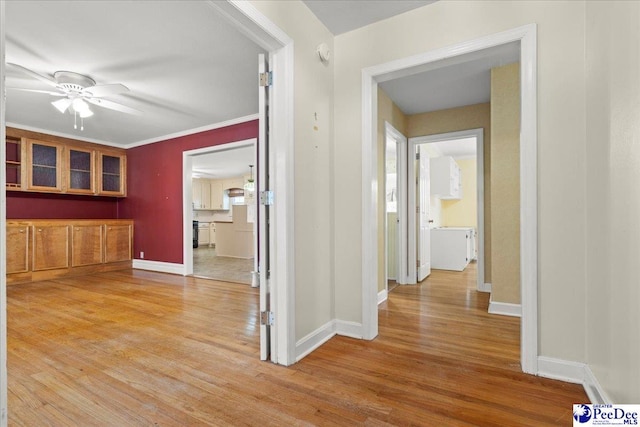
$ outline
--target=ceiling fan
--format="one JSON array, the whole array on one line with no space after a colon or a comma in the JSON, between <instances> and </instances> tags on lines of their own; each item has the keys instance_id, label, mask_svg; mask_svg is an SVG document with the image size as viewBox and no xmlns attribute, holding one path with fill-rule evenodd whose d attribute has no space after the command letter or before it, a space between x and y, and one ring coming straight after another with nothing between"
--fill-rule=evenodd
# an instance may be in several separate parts
<instances>
[{"instance_id":1,"label":"ceiling fan","mask_svg":"<svg viewBox=\"0 0 640 427\"><path fill-rule=\"evenodd\" d=\"M53 74L53 78L36 72L17 64L7 63L8 68L12 68L41 81L56 89L54 90L42 90L25 88L7 87L9 89L47 94L62 98L51 103L56 109L62 113L69 111L80 116L82 119L94 115L87 104L91 104L101 107L129 114L142 114L141 111L110 100L101 99L105 96L120 94L130 90L122 84L96 84L95 80L85 75L68 71L57 71Z\"/></svg>"}]
</instances>

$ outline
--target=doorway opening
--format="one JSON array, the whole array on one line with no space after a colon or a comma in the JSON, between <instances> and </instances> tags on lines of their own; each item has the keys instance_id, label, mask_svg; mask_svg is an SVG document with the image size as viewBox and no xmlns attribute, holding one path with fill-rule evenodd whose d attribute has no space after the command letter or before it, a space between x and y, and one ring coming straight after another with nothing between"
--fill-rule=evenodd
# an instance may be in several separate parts
<instances>
[{"instance_id":1,"label":"doorway opening","mask_svg":"<svg viewBox=\"0 0 640 427\"><path fill-rule=\"evenodd\" d=\"M520 135L519 170L520 184L519 188L520 224L520 268L521 328L520 332L521 364L523 372L534 374L538 372L537 285L537 197L536 66L536 25L532 24L525 26L417 55L363 69L362 96L362 112L363 122L362 145L363 173L362 186L362 336L366 339L374 339L378 333L377 291L378 275L378 248L376 242L379 226L377 213L378 162L376 130L377 126L377 92L379 83L417 74L458 61L467 53L482 57L484 50L517 42L520 48Z\"/></svg>"},{"instance_id":2,"label":"doorway opening","mask_svg":"<svg viewBox=\"0 0 640 427\"><path fill-rule=\"evenodd\" d=\"M191 193L192 217L185 217L185 228L192 225L192 272L194 276L248 285L257 286L253 273L258 270L256 253L258 218L256 214L256 182L257 149L255 140L250 140L186 153L191 159Z\"/></svg>"}]
</instances>

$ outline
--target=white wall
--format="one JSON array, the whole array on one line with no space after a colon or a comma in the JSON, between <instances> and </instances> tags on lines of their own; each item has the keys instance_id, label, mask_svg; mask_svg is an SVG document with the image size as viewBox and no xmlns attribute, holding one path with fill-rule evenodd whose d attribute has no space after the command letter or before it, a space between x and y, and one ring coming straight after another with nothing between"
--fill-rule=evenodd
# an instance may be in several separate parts
<instances>
[{"instance_id":1,"label":"white wall","mask_svg":"<svg viewBox=\"0 0 640 427\"><path fill-rule=\"evenodd\" d=\"M640 2L588 1L586 8L587 101L586 105L587 177L586 181L587 217L587 299L586 322L587 362L611 400L617 403L640 403L640 274L638 268L640 247Z\"/></svg>"},{"instance_id":2,"label":"white wall","mask_svg":"<svg viewBox=\"0 0 640 427\"><path fill-rule=\"evenodd\" d=\"M585 361L584 302L585 268L585 148L584 3L571 1L543 2L464 1L448 2L444 1L335 37L335 180L342 185L336 186L334 195L335 239L336 316L340 319L357 322L361 320L361 196L361 72L364 68L532 23L538 23L538 135L539 249L540 353L546 356L575 361Z\"/></svg>"},{"instance_id":3,"label":"white wall","mask_svg":"<svg viewBox=\"0 0 640 427\"><path fill-rule=\"evenodd\" d=\"M252 1L252 5L277 25L294 40L294 97L295 121L294 125L295 167L295 280L296 340L300 339L333 319L333 261L332 209L333 161L332 145L333 125L333 60L326 64L321 63L316 52L316 47L324 41L333 52L333 36L317 19L305 5L298 1Z\"/></svg>"}]
</instances>

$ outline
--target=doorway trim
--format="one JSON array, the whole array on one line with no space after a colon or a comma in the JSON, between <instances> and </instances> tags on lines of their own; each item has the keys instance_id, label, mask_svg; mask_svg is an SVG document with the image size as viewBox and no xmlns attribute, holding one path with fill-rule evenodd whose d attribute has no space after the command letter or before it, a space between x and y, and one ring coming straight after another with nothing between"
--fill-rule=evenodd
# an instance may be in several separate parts
<instances>
[{"instance_id":1,"label":"doorway trim","mask_svg":"<svg viewBox=\"0 0 640 427\"><path fill-rule=\"evenodd\" d=\"M417 145L436 142L447 141L472 137L476 139L476 158L477 172L476 177L477 181L476 186L477 208L477 233L478 237L476 242L478 251L477 260L477 290L483 292L487 292L484 281L485 276L484 233L484 128L473 129L421 136L408 139L410 153L415 153ZM415 169L407 167L409 202L408 211L411 212L415 211L416 202L415 197ZM408 233L409 239L409 247L416 246L416 237L417 233L416 226L414 221L409 221ZM415 263L408 266L413 269L410 274L416 273Z\"/></svg>"},{"instance_id":2,"label":"doorway trim","mask_svg":"<svg viewBox=\"0 0 640 427\"><path fill-rule=\"evenodd\" d=\"M193 213L192 170L192 162L194 156L232 150L249 147L257 148L257 138L254 138L246 140L238 141L186 151L183 152L183 252L184 275L193 275L193 259L192 230ZM257 164L256 162L257 156L254 155L253 164Z\"/></svg>"},{"instance_id":3,"label":"doorway trim","mask_svg":"<svg viewBox=\"0 0 640 427\"><path fill-rule=\"evenodd\" d=\"M364 339L374 339L378 334L378 317L376 300L378 279L377 275L378 251L376 241L379 224L377 218L377 193L378 189L377 166L378 162L376 133L377 125L377 89L378 83L418 73L441 66L442 61L465 54L513 42L520 42L521 86L520 188L520 262L521 302L522 308L520 342L521 352L521 367L524 373L538 374L538 281L537 178L537 24L530 24L524 26L397 60L362 69L362 264L362 323Z\"/></svg>"}]
</instances>

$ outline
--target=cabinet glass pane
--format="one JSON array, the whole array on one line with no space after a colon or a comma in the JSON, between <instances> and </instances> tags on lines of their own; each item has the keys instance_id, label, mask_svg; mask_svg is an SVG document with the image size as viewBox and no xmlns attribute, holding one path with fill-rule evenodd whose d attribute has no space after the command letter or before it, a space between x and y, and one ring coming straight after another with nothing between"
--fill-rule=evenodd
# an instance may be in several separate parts
<instances>
[{"instance_id":1,"label":"cabinet glass pane","mask_svg":"<svg viewBox=\"0 0 640 427\"><path fill-rule=\"evenodd\" d=\"M111 174L120 175L120 158L118 157L103 155L102 160L102 167L103 173L107 174Z\"/></svg>"},{"instance_id":2,"label":"cabinet glass pane","mask_svg":"<svg viewBox=\"0 0 640 427\"><path fill-rule=\"evenodd\" d=\"M20 141L8 140L6 142L6 161L13 162L21 162L21 158Z\"/></svg>"},{"instance_id":3,"label":"cabinet glass pane","mask_svg":"<svg viewBox=\"0 0 640 427\"><path fill-rule=\"evenodd\" d=\"M117 175L109 175L105 174L104 176L103 174L103 183L102 187L103 191L116 192L120 192L120 177Z\"/></svg>"},{"instance_id":4,"label":"cabinet glass pane","mask_svg":"<svg viewBox=\"0 0 640 427\"><path fill-rule=\"evenodd\" d=\"M34 165L56 167L57 163L57 151L56 147L49 146L36 144L32 144L32 162Z\"/></svg>"},{"instance_id":5,"label":"cabinet glass pane","mask_svg":"<svg viewBox=\"0 0 640 427\"><path fill-rule=\"evenodd\" d=\"M7 164L6 167L6 182L7 186L14 187L18 187L21 182L21 170L19 165Z\"/></svg>"},{"instance_id":6,"label":"cabinet glass pane","mask_svg":"<svg viewBox=\"0 0 640 427\"><path fill-rule=\"evenodd\" d=\"M32 173L32 185L40 187L50 187L55 188L57 185L56 167L40 166L33 166Z\"/></svg>"},{"instance_id":7,"label":"cabinet glass pane","mask_svg":"<svg viewBox=\"0 0 640 427\"><path fill-rule=\"evenodd\" d=\"M73 170L90 171L91 167L91 153L83 151L70 150L70 169Z\"/></svg>"},{"instance_id":8,"label":"cabinet glass pane","mask_svg":"<svg viewBox=\"0 0 640 427\"><path fill-rule=\"evenodd\" d=\"M73 189L80 189L91 190L91 172L72 170L70 172L70 187Z\"/></svg>"}]
</instances>

